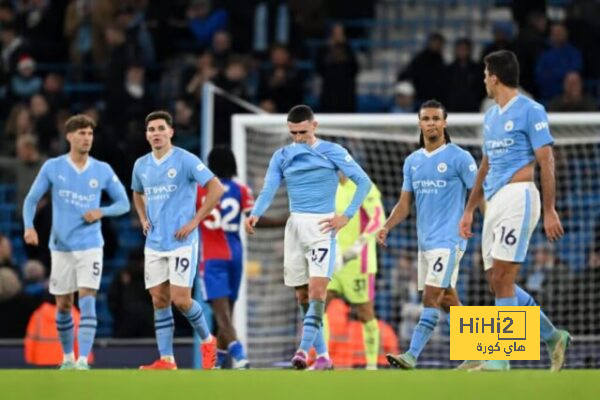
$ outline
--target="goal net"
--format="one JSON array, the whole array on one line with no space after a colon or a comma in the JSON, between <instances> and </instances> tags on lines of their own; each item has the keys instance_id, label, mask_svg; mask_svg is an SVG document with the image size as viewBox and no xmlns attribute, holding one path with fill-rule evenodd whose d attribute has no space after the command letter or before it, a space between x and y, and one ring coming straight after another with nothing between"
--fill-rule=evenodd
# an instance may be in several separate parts
<instances>
[{"instance_id":1,"label":"goal net","mask_svg":"<svg viewBox=\"0 0 600 400\"><path fill-rule=\"evenodd\" d=\"M521 269L519 283L535 297L557 327L567 328L575 337L575 345L568 353L567 366L572 367L600 367L600 249L594 247L594 239L599 240L600 217L600 114L550 114L551 129L556 141L555 149L557 188L557 208L565 228L565 235L559 242L552 244L544 237L541 221L532 238L527 258ZM245 238L246 258L244 281L236 315L240 335L246 343L251 364L257 367L271 367L287 363L297 347L300 322L293 289L283 286L283 227L260 228L254 236ZM404 159L418 147L418 131L416 115L355 115L318 115L317 135L350 148L355 157L381 191L388 215L398 198L403 181L402 170ZM376 312L379 319L388 325L395 334L401 349L406 348L421 311L420 295L417 291L416 253L417 249L415 214L414 209L409 218L390 233L388 249L378 249L378 272L376 280ZM289 142L285 115L235 115L233 119L232 145L237 158L240 176L258 195L271 156L275 150ZM474 225L475 237L469 241L467 251L461 263L457 289L464 305L493 305L493 298L488 289L481 259L481 219L478 215ZM455 114L449 116L449 131L452 141L471 152L477 161L481 160L481 125L483 116L479 114ZM420 359L420 365L427 367L451 367L457 363L449 361L449 333L448 316L444 315ZM273 217L287 216L288 211L286 188L282 185L266 215ZM515 362L513 366L546 367L550 364L542 344L541 361ZM349 345L348 352L361 350Z\"/></svg>"}]
</instances>

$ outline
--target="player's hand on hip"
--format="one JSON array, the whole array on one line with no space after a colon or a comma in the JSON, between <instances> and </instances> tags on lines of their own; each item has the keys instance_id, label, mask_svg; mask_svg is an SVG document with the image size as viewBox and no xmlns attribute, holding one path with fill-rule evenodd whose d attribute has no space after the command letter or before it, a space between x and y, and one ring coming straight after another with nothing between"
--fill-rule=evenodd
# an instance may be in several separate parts
<instances>
[{"instance_id":1,"label":"player's hand on hip","mask_svg":"<svg viewBox=\"0 0 600 400\"><path fill-rule=\"evenodd\" d=\"M36 246L39 244L39 240L37 232L34 228L27 228L24 233L24 239L25 243L29 245Z\"/></svg>"},{"instance_id":2,"label":"player's hand on hip","mask_svg":"<svg viewBox=\"0 0 600 400\"><path fill-rule=\"evenodd\" d=\"M175 235L176 239L181 240L185 240L185 239L192 231L198 227L198 223L195 218L191 220L191 221L187 223L176 232Z\"/></svg>"},{"instance_id":3,"label":"player's hand on hip","mask_svg":"<svg viewBox=\"0 0 600 400\"><path fill-rule=\"evenodd\" d=\"M387 247L386 240L389 232L388 228L383 227L377 232L376 236L376 240L378 244L384 247Z\"/></svg>"},{"instance_id":4,"label":"player's hand on hip","mask_svg":"<svg viewBox=\"0 0 600 400\"><path fill-rule=\"evenodd\" d=\"M103 215L101 210L99 209L93 209L95 210L90 210L86 212L83 216L84 220L88 223L92 223L97 221L101 219Z\"/></svg>"},{"instance_id":5,"label":"player's hand on hip","mask_svg":"<svg viewBox=\"0 0 600 400\"><path fill-rule=\"evenodd\" d=\"M246 218L244 223L245 225L245 229L247 234L251 235L255 233L255 232L254 228L260 217L252 215L247 218Z\"/></svg>"},{"instance_id":6,"label":"player's hand on hip","mask_svg":"<svg viewBox=\"0 0 600 400\"><path fill-rule=\"evenodd\" d=\"M564 234L564 230L560 221L558 214L555 209L553 209L547 212L544 212L544 228L547 238L551 241L555 241L561 238Z\"/></svg>"},{"instance_id":7,"label":"player's hand on hip","mask_svg":"<svg viewBox=\"0 0 600 400\"><path fill-rule=\"evenodd\" d=\"M327 233L333 230L336 234L341 229L349 222L349 218L344 215L335 215L330 218L326 218L319 221L320 229L322 233Z\"/></svg>"},{"instance_id":8,"label":"player's hand on hip","mask_svg":"<svg viewBox=\"0 0 600 400\"><path fill-rule=\"evenodd\" d=\"M465 211L459 223L459 233L462 238L467 239L471 238L473 236L472 229L473 217L473 213Z\"/></svg>"}]
</instances>

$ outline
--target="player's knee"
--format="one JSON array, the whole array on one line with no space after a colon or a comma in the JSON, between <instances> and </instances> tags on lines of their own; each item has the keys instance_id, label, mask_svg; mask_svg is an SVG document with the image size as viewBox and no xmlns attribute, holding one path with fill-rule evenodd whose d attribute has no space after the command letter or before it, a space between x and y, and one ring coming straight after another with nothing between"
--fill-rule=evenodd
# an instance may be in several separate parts
<instances>
[{"instance_id":1,"label":"player's knee","mask_svg":"<svg viewBox=\"0 0 600 400\"><path fill-rule=\"evenodd\" d=\"M170 299L168 295L169 294L158 294L154 293L156 294L152 294L152 303L154 308L157 309L162 309L170 306Z\"/></svg>"},{"instance_id":2,"label":"player's knee","mask_svg":"<svg viewBox=\"0 0 600 400\"><path fill-rule=\"evenodd\" d=\"M192 299L186 296L175 296L171 298L173 305L179 309L181 311L188 311L192 304Z\"/></svg>"},{"instance_id":3,"label":"player's knee","mask_svg":"<svg viewBox=\"0 0 600 400\"><path fill-rule=\"evenodd\" d=\"M64 313L70 312L72 308L73 304L73 302L67 299L59 301L57 301L57 308L59 312Z\"/></svg>"}]
</instances>

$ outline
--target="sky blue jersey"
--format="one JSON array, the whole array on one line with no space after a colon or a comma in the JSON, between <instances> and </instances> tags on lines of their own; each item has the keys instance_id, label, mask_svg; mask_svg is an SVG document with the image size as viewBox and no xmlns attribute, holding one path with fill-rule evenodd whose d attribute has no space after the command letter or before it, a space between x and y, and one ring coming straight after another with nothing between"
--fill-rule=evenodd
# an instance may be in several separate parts
<instances>
[{"instance_id":1,"label":"sky blue jersey","mask_svg":"<svg viewBox=\"0 0 600 400\"><path fill-rule=\"evenodd\" d=\"M554 141L550 133L547 116L544 107L538 103L520 94L509 101L502 109L497 105L490 108L486 113L484 118L483 147L483 154L488 156L489 168L483 187L486 200L490 199L499 189L508 183L517 171L535 160L535 155L534 151L546 145L552 145Z\"/></svg>"},{"instance_id":2,"label":"sky blue jersey","mask_svg":"<svg viewBox=\"0 0 600 400\"><path fill-rule=\"evenodd\" d=\"M146 238L146 247L156 251L168 251L199 242L199 230L195 229L183 240L176 240L175 235L178 230L193 219L196 211L197 184L204 186L215 176L198 157L187 151L178 147L174 147L159 160L151 153L139 158L135 163L133 170L131 187L133 191L144 194L146 201L146 211L147 217L152 227Z\"/></svg>"},{"instance_id":3,"label":"sky blue jersey","mask_svg":"<svg viewBox=\"0 0 600 400\"><path fill-rule=\"evenodd\" d=\"M477 166L471 154L453 143L443 145L430 153L423 148L414 152L406 158L403 169L404 182L401 191L412 192L415 199L417 214L417 233L419 250L425 251L438 248L454 248L457 244L462 250L466 250L466 241L460 237L458 227L464 209L467 192L474 184L477 172Z\"/></svg>"},{"instance_id":4,"label":"sky blue jersey","mask_svg":"<svg viewBox=\"0 0 600 400\"><path fill-rule=\"evenodd\" d=\"M270 205L277 190L283 179L286 183L289 199L289 208L291 212L323 214L335 212L335 197L339 179L337 173L338 169L358 186L353 199L343 214L350 218L356 213L370 189L371 182L368 176L343 147L334 143L318 139L312 146L304 143L292 143L276 151L270 161L263 188L250 215L261 217Z\"/></svg>"},{"instance_id":5,"label":"sky blue jersey","mask_svg":"<svg viewBox=\"0 0 600 400\"><path fill-rule=\"evenodd\" d=\"M130 205L126 191L119 179L108 164L90 157L82 170L77 168L68 154L50 159L45 162L32 185L23 205L23 219L25 228L32 228L37 204L47 191L51 189L52 207L52 225L49 243L49 249L56 251L75 251L103 247L104 241L101 232L101 220L89 224L83 219L83 215L88 211L100 208L104 217L117 216L129 211ZM101 193L104 189L114 202L107 207L100 207Z\"/></svg>"}]
</instances>

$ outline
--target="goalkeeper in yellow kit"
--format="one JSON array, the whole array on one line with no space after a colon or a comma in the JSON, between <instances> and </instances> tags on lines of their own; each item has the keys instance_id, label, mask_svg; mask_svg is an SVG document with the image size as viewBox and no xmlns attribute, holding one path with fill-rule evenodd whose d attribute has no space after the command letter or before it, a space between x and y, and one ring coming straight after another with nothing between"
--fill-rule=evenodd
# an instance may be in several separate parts
<instances>
[{"instance_id":1,"label":"goalkeeper in yellow kit","mask_svg":"<svg viewBox=\"0 0 600 400\"><path fill-rule=\"evenodd\" d=\"M359 211L337 235L337 252L339 256L337 268L328 285L328 300L334 297L344 297L354 308L363 327L363 336L367 369L376 369L380 340L378 323L375 317L374 309L375 277L377 270L377 260L375 234L383 225L386 219L379 189L373 184ZM356 185L342 174L338 172L340 179L336 194L336 213L343 211L350 203L356 190ZM328 331L324 335L328 337Z\"/></svg>"}]
</instances>

